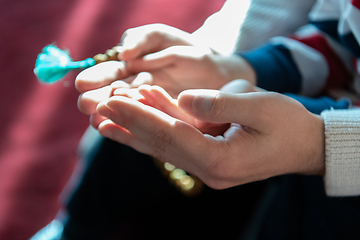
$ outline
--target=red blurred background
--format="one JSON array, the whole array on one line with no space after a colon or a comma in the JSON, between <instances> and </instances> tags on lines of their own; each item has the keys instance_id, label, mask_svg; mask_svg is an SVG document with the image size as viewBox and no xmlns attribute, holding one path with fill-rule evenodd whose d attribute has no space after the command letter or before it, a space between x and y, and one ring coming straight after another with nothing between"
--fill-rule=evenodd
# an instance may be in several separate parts
<instances>
[{"instance_id":1,"label":"red blurred background","mask_svg":"<svg viewBox=\"0 0 360 240\"><path fill-rule=\"evenodd\" d=\"M45 0L0 0L0 125L0 240L22 240L27 239L53 219L61 206L58 197L69 178L78 160L76 152L78 143L88 124L88 118L77 111L76 103L78 95L72 83L77 73L72 73L61 82L51 85L40 85L33 73L33 69L37 55L45 45L54 43L61 48L70 50L73 60L80 60L105 52L108 48L117 45L123 32L128 28L151 23L165 23L190 32L196 30L208 16L220 9L225 0L77 0L49 1Z\"/></svg>"}]
</instances>

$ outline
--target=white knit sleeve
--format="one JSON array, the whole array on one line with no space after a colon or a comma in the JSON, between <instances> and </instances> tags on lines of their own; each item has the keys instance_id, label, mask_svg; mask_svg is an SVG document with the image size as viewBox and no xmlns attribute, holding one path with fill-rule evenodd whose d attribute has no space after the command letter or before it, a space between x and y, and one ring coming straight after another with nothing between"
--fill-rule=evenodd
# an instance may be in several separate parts
<instances>
[{"instance_id":1,"label":"white knit sleeve","mask_svg":"<svg viewBox=\"0 0 360 240\"><path fill-rule=\"evenodd\" d=\"M351 196L360 195L360 110L331 110L322 112L321 115L323 117L325 125L325 160L326 172L324 176L326 192L328 196Z\"/></svg>"}]
</instances>

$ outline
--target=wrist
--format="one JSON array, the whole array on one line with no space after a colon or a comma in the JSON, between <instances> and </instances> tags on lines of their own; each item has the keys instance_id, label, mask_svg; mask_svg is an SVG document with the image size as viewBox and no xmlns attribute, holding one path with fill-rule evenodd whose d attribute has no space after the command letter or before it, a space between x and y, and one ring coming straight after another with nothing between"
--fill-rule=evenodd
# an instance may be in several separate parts
<instances>
[{"instance_id":1,"label":"wrist","mask_svg":"<svg viewBox=\"0 0 360 240\"><path fill-rule=\"evenodd\" d=\"M311 123L313 126L313 132L312 137L313 141L309 141L308 144L312 144L314 149L310 149L309 156L309 170L304 174L313 175L324 175L325 173L325 140L324 125L324 121L322 117L320 115L312 114L313 122ZM308 161L305 158L304 161Z\"/></svg>"},{"instance_id":2,"label":"wrist","mask_svg":"<svg viewBox=\"0 0 360 240\"><path fill-rule=\"evenodd\" d=\"M254 70L250 64L243 58L240 56L226 56L226 57L219 54L215 55L214 56L214 60L220 67L222 72L223 71L224 72L226 76L227 82L229 82L236 79L244 79L248 81L253 85L256 86L256 74Z\"/></svg>"}]
</instances>

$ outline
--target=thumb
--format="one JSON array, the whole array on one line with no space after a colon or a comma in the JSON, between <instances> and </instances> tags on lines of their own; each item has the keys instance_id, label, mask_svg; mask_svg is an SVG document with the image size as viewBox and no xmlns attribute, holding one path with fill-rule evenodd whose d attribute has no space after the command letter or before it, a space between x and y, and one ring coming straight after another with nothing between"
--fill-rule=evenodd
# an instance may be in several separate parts
<instances>
[{"instance_id":1,"label":"thumb","mask_svg":"<svg viewBox=\"0 0 360 240\"><path fill-rule=\"evenodd\" d=\"M178 45L190 45L190 34L181 30L167 25L161 24L150 24L130 29L129 29L124 33L122 37L122 41L123 51L119 53L119 58L124 61L128 61L133 59L142 57L147 54L157 52L167 48L168 47Z\"/></svg>"},{"instance_id":2,"label":"thumb","mask_svg":"<svg viewBox=\"0 0 360 240\"><path fill-rule=\"evenodd\" d=\"M267 111L264 103L267 93L244 93L242 94L226 93L215 90L186 90L179 95L178 102L179 106L182 110L200 120L215 123L236 123L256 129L260 130L265 126Z\"/></svg>"}]
</instances>

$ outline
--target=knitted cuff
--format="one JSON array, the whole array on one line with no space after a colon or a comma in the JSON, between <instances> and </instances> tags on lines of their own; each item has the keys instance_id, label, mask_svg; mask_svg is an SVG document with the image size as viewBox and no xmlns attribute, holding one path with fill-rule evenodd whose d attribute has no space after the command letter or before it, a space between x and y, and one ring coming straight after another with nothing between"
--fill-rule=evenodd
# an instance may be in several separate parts
<instances>
[{"instance_id":1,"label":"knitted cuff","mask_svg":"<svg viewBox=\"0 0 360 240\"><path fill-rule=\"evenodd\" d=\"M332 196L349 196L360 195L360 110L326 110L321 113L325 123L325 157L326 173L324 178L326 191L327 195Z\"/></svg>"}]
</instances>

